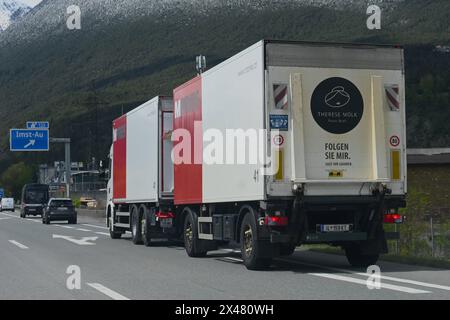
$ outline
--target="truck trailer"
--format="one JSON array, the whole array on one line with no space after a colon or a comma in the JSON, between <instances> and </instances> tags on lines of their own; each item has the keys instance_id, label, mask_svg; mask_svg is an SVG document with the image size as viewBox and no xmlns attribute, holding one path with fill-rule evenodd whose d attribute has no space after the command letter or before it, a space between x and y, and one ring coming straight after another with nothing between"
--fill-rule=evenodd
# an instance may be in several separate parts
<instances>
[{"instance_id":1,"label":"truck trailer","mask_svg":"<svg viewBox=\"0 0 450 320\"><path fill-rule=\"evenodd\" d=\"M250 270L268 267L274 257L292 254L298 245L323 243L343 247L351 266L368 266L376 263L380 254L387 252L387 239L398 239L399 233L383 231L385 223L403 223L399 210L406 206L406 163L404 51L398 46L278 41L263 40L172 90L173 97L157 97L113 121L113 142L110 154L110 179L108 185L107 223L112 238L120 238L124 232L131 231L134 244L152 245L154 238L183 239L187 254L192 257L201 257L223 245L240 245L244 265Z\"/></svg>"}]
</instances>

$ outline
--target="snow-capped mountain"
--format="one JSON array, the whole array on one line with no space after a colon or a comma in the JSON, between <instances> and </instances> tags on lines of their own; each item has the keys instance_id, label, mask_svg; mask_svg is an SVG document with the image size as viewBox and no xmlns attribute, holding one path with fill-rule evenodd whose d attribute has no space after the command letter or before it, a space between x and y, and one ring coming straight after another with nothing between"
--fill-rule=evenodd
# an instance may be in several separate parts
<instances>
[{"instance_id":1,"label":"snow-capped mountain","mask_svg":"<svg viewBox=\"0 0 450 320\"><path fill-rule=\"evenodd\" d=\"M0 0L0 31L4 31L13 22L21 18L27 13L35 6L41 2L41 0Z\"/></svg>"},{"instance_id":2,"label":"snow-capped mountain","mask_svg":"<svg viewBox=\"0 0 450 320\"><path fill-rule=\"evenodd\" d=\"M207 15L214 11L221 11L228 12L232 9L236 12L246 12L251 11L256 12L266 9L273 9L289 7L302 7L306 6L327 8L342 11L356 8L364 13L368 4L377 4L383 6L393 5L406 0L0 0L0 3L23 3L28 2L29 5L41 2L38 8L34 10L1 37L0 42L7 41L26 41L43 35L47 36L65 31L68 7L73 5L80 6L83 28L89 29L93 26L107 25L119 21L128 21L138 18L151 16L159 20L171 19L171 12L182 12L188 17L184 24L188 24L195 20L193 16Z\"/></svg>"}]
</instances>

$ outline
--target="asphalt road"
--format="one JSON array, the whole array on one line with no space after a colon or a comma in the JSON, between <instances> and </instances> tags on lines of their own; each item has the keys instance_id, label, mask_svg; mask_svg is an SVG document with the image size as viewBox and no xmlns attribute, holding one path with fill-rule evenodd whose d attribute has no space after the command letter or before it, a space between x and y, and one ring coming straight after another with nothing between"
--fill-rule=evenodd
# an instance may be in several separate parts
<instances>
[{"instance_id":1,"label":"asphalt road","mask_svg":"<svg viewBox=\"0 0 450 320\"><path fill-rule=\"evenodd\" d=\"M163 241L150 248L133 245L129 236L119 240L111 240L102 219L79 214L78 225L54 222L50 225L42 225L40 217L20 219L17 213L0 213L0 299L193 299L344 299L450 299L450 270L443 270L384 262L379 263L381 270L381 288L369 290L366 281L368 277L365 270L350 268L345 257L312 252L298 249L293 256L276 260L269 271L249 271L242 265L239 254L236 250L226 249L210 252L206 258L189 258L180 244ZM68 266L79 266L80 289L69 289L66 283L75 284L77 272L68 274Z\"/></svg>"}]
</instances>

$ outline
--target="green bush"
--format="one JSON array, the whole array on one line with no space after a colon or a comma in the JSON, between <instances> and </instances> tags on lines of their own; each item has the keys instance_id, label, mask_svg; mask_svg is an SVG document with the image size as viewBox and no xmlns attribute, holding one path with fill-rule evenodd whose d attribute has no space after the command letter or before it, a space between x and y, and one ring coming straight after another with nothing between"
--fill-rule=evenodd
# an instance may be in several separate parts
<instances>
[{"instance_id":1,"label":"green bush","mask_svg":"<svg viewBox=\"0 0 450 320\"><path fill-rule=\"evenodd\" d=\"M80 208L81 204L80 198L75 198L77 199L72 199L73 204L76 208Z\"/></svg>"}]
</instances>

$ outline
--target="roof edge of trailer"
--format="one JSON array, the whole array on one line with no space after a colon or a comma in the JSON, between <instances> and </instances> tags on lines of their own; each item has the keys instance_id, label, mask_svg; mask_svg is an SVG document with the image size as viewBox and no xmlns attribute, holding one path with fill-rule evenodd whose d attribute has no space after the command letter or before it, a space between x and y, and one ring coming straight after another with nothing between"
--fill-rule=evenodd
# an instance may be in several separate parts
<instances>
[{"instance_id":1,"label":"roof edge of trailer","mask_svg":"<svg viewBox=\"0 0 450 320\"><path fill-rule=\"evenodd\" d=\"M172 96L168 95L158 95L156 96L155 96L149 100L139 105L126 113L125 113L119 117L113 120L113 123L118 120L122 118L130 115L139 110L150 103L154 102L155 100L172 99Z\"/></svg>"},{"instance_id":2,"label":"roof edge of trailer","mask_svg":"<svg viewBox=\"0 0 450 320\"><path fill-rule=\"evenodd\" d=\"M174 88L173 90L174 94L175 92L180 90L188 86L197 81L201 80L201 75L196 75L196 76ZM175 97L175 94L174 95Z\"/></svg>"},{"instance_id":3,"label":"roof edge of trailer","mask_svg":"<svg viewBox=\"0 0 450 320\"><path fill-rule=\"evenodd\" d=\"M318 46L328 46L332 45L337 46L353 47L360 48L385 48L400 49L404 49L404 46L400 44L378 44L359 42L343 42L321 41L297 40L270 39L263 39L264 44L271 44L269 43L278 44L300 44Z\"/></svg>"}]
</instances>

